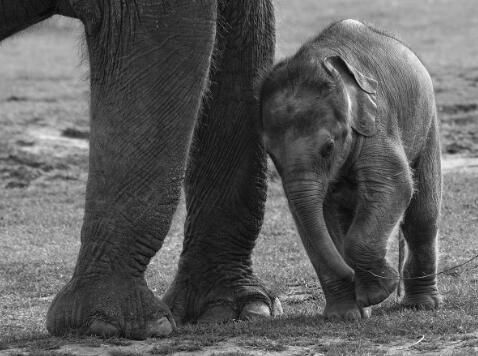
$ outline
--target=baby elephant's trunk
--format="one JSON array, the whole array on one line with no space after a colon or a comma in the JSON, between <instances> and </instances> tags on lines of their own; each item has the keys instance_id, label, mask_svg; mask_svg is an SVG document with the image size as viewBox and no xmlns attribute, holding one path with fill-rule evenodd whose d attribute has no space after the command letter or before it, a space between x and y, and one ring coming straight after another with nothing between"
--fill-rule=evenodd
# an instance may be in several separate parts
<instances>
[{"instance_id":1,"label":"baby elephant's trunk","mask_svg":"<svg viewBox=\"0 0 478 356\"><path fill-rule=\"evenodd\" d=\"M323 202L326 191L326 187L316 179L305 179L301 180L284 181L284 187L291 211L297 226L300 235L304 245L317 273L321 270L321 272L334 278L353 281L354 275L353 269L345 263L344 259L338 251L328 231L325 221L323 211Z\"/></svg>"}]
</instances>

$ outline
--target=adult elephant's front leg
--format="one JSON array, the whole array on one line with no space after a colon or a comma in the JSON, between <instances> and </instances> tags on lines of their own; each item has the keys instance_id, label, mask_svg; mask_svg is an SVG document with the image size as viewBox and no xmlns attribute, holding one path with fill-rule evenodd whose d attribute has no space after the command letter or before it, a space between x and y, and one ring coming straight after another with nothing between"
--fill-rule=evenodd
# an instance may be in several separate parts
<instances>
[{"instance_id":1,"label":"adult elephant's front leg","mask_svg":"<svg viewBox=\"0 0 478 356\"><path fill-rule=\"evenodd\" d=\"M256 316L272 316L279 308L278 301L271 297L253 273L251 266L251 254L262 223L266 196L266 165L265 154L258 132L259 119L257 103L253 96L253 81L260 69L272 63L274 46L273 10L270 0L249 1L236 0L220 2L219 22L217 50L214 67L211 78L211 91L205 100L205 107L196 129L186 179L186 200L188 213L185 229L185 239L177 276L164 298L178 322L213 321L224 321L234 319L249 319Z\"/></svg>"},{"instance_id":2,"label":"adult elephant's front leg","mask_svg":"<svg viewBox=\"0 0 478 356\"><path fill-rule=\"evenodd\" d=\"M161 246L176 207L184 174L185 161L197 113L206 84L215 35L217 4L213 1L176 1L165 7L162 1L138 0L131 2L111 0L74 2L74 9L85 24L91 68L91 114L90 169L87 187L86 208L81 237L81 250L72 280L62 289L53 302L48 313L47 328L52 334L61 335L71 332L137 338L169 334L174 323L167 306L154 296L146 284L144 273L150 260Z\"/></svg>"}]
</instances>

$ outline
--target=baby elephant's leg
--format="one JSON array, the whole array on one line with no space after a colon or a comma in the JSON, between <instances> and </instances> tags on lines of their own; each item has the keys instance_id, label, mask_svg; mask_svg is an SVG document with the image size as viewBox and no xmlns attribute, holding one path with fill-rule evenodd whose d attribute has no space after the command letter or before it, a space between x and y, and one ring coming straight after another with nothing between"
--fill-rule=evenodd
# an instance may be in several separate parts
<instances>
[{"instance_id":1,"label":"baby elephant's leg","mask_svg":"<svg viewBox=\"0 0 478 356\"><path fill-rule=\"evenodd\" d=\"M358 306L355 297L355 287L353 281L346 281L338 279L326 270L322 269L318 274L324 293L326 300L326 305L323 314L327 319L336 320L349 320L347 321L370 318L371 313L370 308L362 308ZM346 233L350 226L353 219L353 210L342 207L340 203L331 199L327 199L324 203L324 216L327 224L328 230L337 248L342 255L344 254L344 244Z\"/></svg>"},{"instance_id":2,"label":"baby elephant's leg","mask_svg":"<svg viewBox=\"0 0 478 356\"><path fill-rule=\"evenodd\" d=\"M442 301L438 292L436 275L437 265L437 242L441 195L441 189L440 154L437 134L433 133L427 141L427 146L419 159L415 172L415 179L417 183L417 190L406 213L403 225L403 230L409 251L404 270L405 295L401 303L407 306L418 308L433 309L438 307Z\"/></svg>"},{"instance_id":3,"label":"baby elephant's leg","mask_svg":"<svg viewBox=\"0 0 478 356\"><path fill-rule=\"evenodd\" d=\"M379 303L386 299L395 289L398 283L398 274L390 265L385 258L387 250L388 238L402 217L409 203L413 193L413 184L411 172L403 149L396 144L382 144L379 150L371 148L362 152L361 160L356 165L357 172L358 194L355 216L346 238L345 252L346 260L355 271L355 295L357 303L360 307L365 307Z\"/></svg>"}]
</instances>

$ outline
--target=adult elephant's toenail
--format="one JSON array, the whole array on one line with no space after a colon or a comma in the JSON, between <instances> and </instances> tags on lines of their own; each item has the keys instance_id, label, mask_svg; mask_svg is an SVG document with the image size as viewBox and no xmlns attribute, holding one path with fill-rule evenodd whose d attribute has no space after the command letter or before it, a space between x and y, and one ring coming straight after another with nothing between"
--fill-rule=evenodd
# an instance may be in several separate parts
<instances>
[{"instance_id":1,"label":"adult elephant's toenail","mask_svg":"<svg viewBox=\"0 0 478 356\"><path fill-rule=\"evenodd\" d=\"M259 319L270 318L271 314L271 311L268 305L263 302L256 301L245 305L239 317L239 319L244 320L252 320Z\"/></svg>"},{"instance_id":2,"label":"adult elephant's toenail","mask_svg":"<svg viewBox=\"0 0 478 356\"><path fill-rule=\"evenodd\" d=\"M367 307L365 308L361 308L361 313L362 319L369 319L371 316L372 312L372 308L371 307Z\"/></svg>"}]
</instances>

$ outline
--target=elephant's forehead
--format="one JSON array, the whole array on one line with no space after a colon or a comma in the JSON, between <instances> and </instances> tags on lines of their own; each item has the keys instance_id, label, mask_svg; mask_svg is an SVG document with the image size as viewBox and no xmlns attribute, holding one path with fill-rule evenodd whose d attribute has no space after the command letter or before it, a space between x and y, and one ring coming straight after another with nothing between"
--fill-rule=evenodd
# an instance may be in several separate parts
<instances>
[{"instance_id":1,"label":"elephant's forehead","mask_svg":"<svg viewBox=\"0 0 478 356\"><path fill-rule=\"evenodd\" d=\"M322 123L332 115L333 110L327 102L317 94L310 91L295 91L287 90L278 93L268 100L264 108L264 128L268 131L284 132L290 129L296 129L300 131L310 129Z\"/></svg>"},{"instance_id":2,"label":"elephant's forehead","mask_svg":"<svg viewBox=\"0 0 478 356\"><path fill-rule=\"evenodd\" d=\"M269 101L269 108L271 114L277 117L284 116L289 118L308 110L310 110L314 105L314 96L312 93L303 91L284 90L279 92L275 95Z\"/></svg>"}]
</instances>

